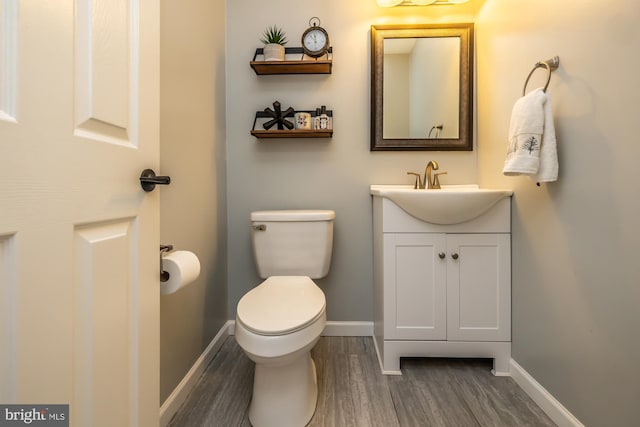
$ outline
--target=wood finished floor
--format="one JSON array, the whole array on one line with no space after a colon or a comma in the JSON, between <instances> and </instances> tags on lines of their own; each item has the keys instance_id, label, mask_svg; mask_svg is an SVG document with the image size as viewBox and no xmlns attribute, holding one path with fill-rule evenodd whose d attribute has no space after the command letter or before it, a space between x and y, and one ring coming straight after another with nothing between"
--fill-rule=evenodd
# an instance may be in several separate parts
<instances>
[{"instance_id":1,"label":"wood finished floor","mask_svg":"<svg viewBox=\"0 0 640 427\"><path fill-rule=\"evenodd\" d=\"M319 396L316 411L308 427L424 427L428 426L459 427L538 427L555 425L510 377L495 377L490 373L491 361L471 359L402 359L402 376L385 376L381 374L371 337L322 337L312 352L318 375ZM234 336L229 336L169 425L173 427L249 427L248 408L251 397L253 374L253 364L237 345Z\"/></svg>"}]
</instances>

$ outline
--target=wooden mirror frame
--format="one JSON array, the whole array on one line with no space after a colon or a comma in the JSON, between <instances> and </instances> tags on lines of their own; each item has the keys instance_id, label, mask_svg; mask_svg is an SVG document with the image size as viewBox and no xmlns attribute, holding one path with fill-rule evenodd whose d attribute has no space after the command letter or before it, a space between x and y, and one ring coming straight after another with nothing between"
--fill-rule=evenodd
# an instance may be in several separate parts
<instances>
[{"instance_id":1,"label":"wooden mirror frame","mask_svg":"<svg viewBox=\"0 0 640 427\"><path fill-rule=\"evenodd\" d=\"M390 150L408 150L469 151L473 150L473 65L474 27L472 23L462 23L458 24L400 25L372 25L371 31L371 151ZM384 39L389 38L428 38L430 37L460 37L460 70L459 129L458 138L436 139L416 139L412 138L400 139L383 138L383 96L384 62Z\"/></svg>"}]
</instances>

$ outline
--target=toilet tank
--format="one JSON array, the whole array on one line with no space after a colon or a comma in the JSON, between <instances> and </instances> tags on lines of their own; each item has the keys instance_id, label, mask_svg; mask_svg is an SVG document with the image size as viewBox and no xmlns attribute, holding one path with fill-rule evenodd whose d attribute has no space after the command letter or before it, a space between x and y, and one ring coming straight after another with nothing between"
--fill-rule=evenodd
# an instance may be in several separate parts
<instances>
[{"instance_id":1,"label":"toilet tank","mask_svg":"<svg viewBox=\"0 0 640 427\"><path fill-rule=\"evenodd\" d=\"M259 276L265 278L272 276L308 276L313 279L321 278L327 275L330 265L332 252L334 211L330 210L277 210L251 212L253 252Z\"/></svg>"}]
</instances>

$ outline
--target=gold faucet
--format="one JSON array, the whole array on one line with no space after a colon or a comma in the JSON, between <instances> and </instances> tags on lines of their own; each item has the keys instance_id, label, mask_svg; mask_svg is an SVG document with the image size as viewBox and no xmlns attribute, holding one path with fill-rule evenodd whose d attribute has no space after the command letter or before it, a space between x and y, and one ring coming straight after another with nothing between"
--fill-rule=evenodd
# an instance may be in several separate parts
<instances>
[{"instance_id":1,"label":"gold faucet","mask_svg":"<svg viewBox=\"0 0 640 427\"><path fill-rule=\"evenodd\" d=\"M428 189L440 188L439 184L439 180L438 182L438 186L434 188L434 182L432 179L432 170L436 170L440 169L438 164L435 160L432 160L427 163L425 170L424 181L427 186Z\"/></svg>"},{"instance_id":2,"label":"gold faucet","mask_svg":"<svg viewBox=\"0 0 640 427\"><path fill-rule=\"evenodd\" d=\"M436 174L435 173L432 179L432 171L439 170L439 164L434 160L432 160L427 163L423 179L418 173L412 172L407 172L408 175L412 175L416 176L416 180L414 185L414 189L439 189L441 188L438 176L448 172L443 172Z\"/></svg>"}]
</instances>

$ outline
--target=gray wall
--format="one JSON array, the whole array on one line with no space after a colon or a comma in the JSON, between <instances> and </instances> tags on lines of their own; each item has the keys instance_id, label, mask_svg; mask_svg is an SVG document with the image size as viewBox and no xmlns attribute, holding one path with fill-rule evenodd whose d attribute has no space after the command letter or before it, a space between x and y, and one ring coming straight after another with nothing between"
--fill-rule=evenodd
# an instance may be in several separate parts
<instances>
[{"instance_id":1,"label":"gray wall","mask_svg":"<svg viewBox=\"0 0 640 427\"><path fill-rule=\"evenodd\" d=\"M476 152L369 152L370 97L370 25L388 22L389 16L397 23L415 22L472 21L471 5L460 7L405 8L385 9L377 7L374 0L351 2L339 0L289 2L282 0L259 2L248 0L235 0L227 3L227 101L229 273L229 311L232 318L239 298L260 281L256 274L251 250L249 217L251 211L263 209L312 208L332 209L336 211L334 256L329 276L318 281L327 298L327 313L329 321L371 321L373 317L372 252L372 217L369 184L413 183L405 171L423 171L428 160L436 159L449 174L443 177L443 183L470 183L476 181ZM333 75L324 76L256 76L249 64L264 29L273 24L281 26L289 36L291 46L300 46L300 37L312 16L320 17L322 25L328 32L334 49ZM255 112L270 105L278 99L284 108L309 109L325 105L334 112L334 137L329 140L257 140L249 134Z\"/></svg>"},{"instance_id":2,"label":"gray wall","mask_svg":"<svg viewBox=\"0 0 640 427\"><path fill-rule=\"evenodd\" d=\"M640 343L638 332L640 324L640 229L639 170L640 147L637 128L640 97L638 74L640 67L640 4L635 0L623 0L607 3L578 0L540 0L533 2L487 0L477 20L478 112L479 177L482 185L514 188L513 237L513 358L587 426L633 426L640 420ZM561 67L553 75L549 91L552 95L560 159L559 182L537 187L527 178L506 178L501 175L511 107L520 94L526 77L535 61L560 55ZM545 73L538 70L531 88L539 86Z\"/></svg>"},{"instance_id":3,"label":"gray wall","mask_svg":"<svg viewBox=\"0 0 640 427\"><path fill-rule=\"evenodd\" d=\"M155 171L172 177L172 185L161 188L161 243L174 245L176 250L192 250L201 260L201 275L197 281L173 294L161 297L161 402L168 397L228 318L227 305L226 240L225 95L225 4L224 0L163 0L161 6L161 171Z\"/></svg>"}]
</instances>

